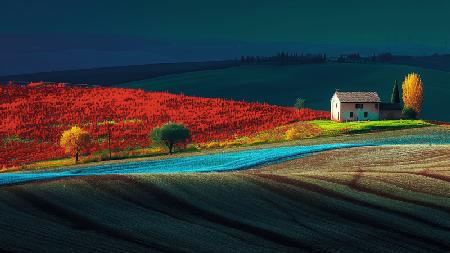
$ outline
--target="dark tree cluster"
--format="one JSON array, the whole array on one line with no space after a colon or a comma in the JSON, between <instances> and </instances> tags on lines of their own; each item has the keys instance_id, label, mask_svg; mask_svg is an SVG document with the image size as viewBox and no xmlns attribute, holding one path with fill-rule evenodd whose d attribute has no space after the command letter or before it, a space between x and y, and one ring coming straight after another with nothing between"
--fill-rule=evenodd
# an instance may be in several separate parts
<instances>
[{"instance_id":1,"label":"dark tree cluster","mask_svg":"<svg viewBox=\"0 0 450 253\"><path fill-rule=\"evenodd\" d=\"M378 54L374 54L373 56L369 57L369 60L373 62L389 62L393 60L393 55L390 53L382 53Z\"/></svg>"},{"instance_id":2,"label":"dark tree cluster","mask_svg":"<svg viewBox=\"0 0 450 253\"><path fill-rule=\"evenodd\" d=\"M354 53L350 54L344 54L340 55L337 59L337 62L344 63L360 63L366 61L366 59L362 57L361 57L359 53Z\"/></svg>"},{"instance_id":3,"label":"dark tree cluster","mask_svg":"<svg viewBox=\"0 0 450 253\"><path fill-rule=\"evenodd\" d=\"M328 57L324 54L302 54L283 52L281 52L274 56L242 56L240 62L243 64L279 64L284 65L303 64L326 63Z\"/></svg>"},{"instance_id":4,"label":"dark tree cluster","mask_svg":"<svg viewBox=\"0 0 450 253\"><path fill-rule=\"evenodd\" d=\"M343 54L339 56L336 60L336 62L343 63L370 63L385 62L389 62L393 60L393 55L390 53L386 53L374 54L371 56L366 57L362 56L358 53L353 53L349 54Z\"/></svg>"}]
</instances>

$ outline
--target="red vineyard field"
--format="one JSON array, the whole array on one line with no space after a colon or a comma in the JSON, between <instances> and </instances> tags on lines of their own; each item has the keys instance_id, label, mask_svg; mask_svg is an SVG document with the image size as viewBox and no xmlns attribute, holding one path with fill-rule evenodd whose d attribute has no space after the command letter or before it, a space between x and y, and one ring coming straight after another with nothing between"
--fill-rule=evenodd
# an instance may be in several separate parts
<instances>
[{"instance_id":1,"label":"red vineyard field","mask_svg":"<svg viewBox=\"0 0 450 253\"><path fill-rule=\"evenodd\" d=\"M165 93L145 92L141 90L112 88L66 86L62 84L51 85L41 84L31 84L27 86L6 85L0 87L0 167L19 165L42 160L64 157L63 149L58 146L59 139L63 131L74 125L80 126L89 131L94 141L91 152L106 149L107 144L105 140L108 135L107 121L114 121L111 128L112 147L117 150L150 146L148 135L153 128L170 121L183 123L191 130L193 142L197 143L234 138L270 129L296 121L328 118L330 113L306 109L298 110L291 108L258 103L251 103L220 99L194 97Z\"/></svg>"}]
</instances>

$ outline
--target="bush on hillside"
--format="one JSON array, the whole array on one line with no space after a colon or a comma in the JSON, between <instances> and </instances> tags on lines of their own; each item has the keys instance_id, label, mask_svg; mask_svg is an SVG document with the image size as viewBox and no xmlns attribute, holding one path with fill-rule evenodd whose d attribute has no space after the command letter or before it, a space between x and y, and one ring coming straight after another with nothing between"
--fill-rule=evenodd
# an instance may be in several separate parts
<instances>
[{"instance_id":1,"label":"bush on hillside","mask_svg":"<svg viewBox=\"0 0 450 253\"><path fill-rule=\"evenodd\" d=\"M305 106L305 102L306 100L302 98L297 98L295 103L294 106L295 108L299 109L303 109Z\"/></svg>"},{"instance_id":2,"label":"bush on hillside","mask_svg":"<svg viewBox=\"0 0 450 253\"><path fill-rule=\"evenodd\" d=\"M287 130L285 134L286 136L286 140L290 140L289 141L293 140L300 139L302 136L301 132L297 129L295 128L291 128Z\"/></svg>"},{"instance_id":3,"label":"bush on hillside","mask_svg":"<svg viewBox=\"0 0 450 253\"><path fill-rule=\"evenodd\" d=\"M415 109L411 107L405 107L404 109L403 107L402 114L402 119L415 119L417 118L417 114Z\"/></svg>"}]
</instances>

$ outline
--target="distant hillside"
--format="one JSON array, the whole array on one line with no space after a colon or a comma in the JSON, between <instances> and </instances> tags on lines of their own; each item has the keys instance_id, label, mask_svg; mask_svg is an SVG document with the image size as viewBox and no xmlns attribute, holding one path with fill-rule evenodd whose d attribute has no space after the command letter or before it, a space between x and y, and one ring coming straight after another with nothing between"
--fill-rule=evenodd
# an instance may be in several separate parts
<instances>
[{"instance_id":1,"label":"distant hillside","mask_svg":"<svg viewBox=\"0 0 450 253\"><path fill-rule=\"evenodd\" d=\"M140 88L150 91L166 91L206 97L221 97L249 101L258 101L281 105L293 105L297 97L305 98L307 107L325 110L329 110L329 101L333 92L337 89L344 91L378 91L383 101L388 101L394 80L401 82L407 73L416 72L422 76L425 84L425 101L423 118L450 121L450 116L445 105L450 99L450 72L433 70L401 65L369 64L353 64L331 63L329 64L297 65L285 66L268 65L242 66L216 70L202 71L164 76L147 80L126 83L118 85L119 87Z\"/></svg>"},{"instance_id":2,"label":"distant hillside","mask_svg":"<svg viewBox=\"0 0 450 253\"><path fill-rule=\"evenodd\" d=\"M220 69L238 65L238 61L210 61L208 62L194 62L172 63L165 63L142 65L135 65L115 67L98 68L92 69L46 72L31 74L6 76L0 77L0 83L4 83L9 81L24 82L36 82L40 81L53 82L59 82L74 83L78 84L82 83L86 83L94 85L101 85L108 86L120 83L146 79L169 74L173 74L196 71L203 70Z\"/></svg>"},{"instance_id":3,"label":"distant hillside","mask_svg":"<svg viewBox=\"0 0 450 253\"><path fill-rule=\"evenodd\" d=\"M333 61L343 63L354 63L377 64L388 64L405 65L425 68L437 70L448 71L450 72L450 54L438 54L422 56L409 56L393 55L389 53L382 53L377 55L369 56L362 56L358 53L354 53L352 54L342 55L335 59L330 59Z\"/></svg>"},{"instance_id":4,"label":"distant hillside","mask_svg":"<svg viewBox=\"0 0 450 253\"><path fill-rule=\"evenodd\" d=\"M363 57L357 53L353 54L342 55L337 58L330 58L323 54L309 54L281 53L274 56L242 56L240 60L215 61L197 62L164 63L110 67L75 70L57 71L15 75L0 76L0 84L12 81L19 83L37 82L41 81L58 83L61 82L79 84L86 84L107 86L149 79L174 74L180 74L189 72L220 69L232 67L255 65L253 66L268 65L295 65L335 63L348 64L348 63L369 64L375 65L384 64L406 65L450 72L450 55L409 56L399 56L386 53L373 56Z\"/></svg>"},{"instance_id":5,"label":"distant hillside","mask_svg":"<svg viewBox=\"0 0 450 253\"><path fill-rule=\"evenodd\" d=\"M432 55L430 56L394 56L390 62L390 63L395 64L402 64L406 65L432 69L446 71L450 71L450 55Z\"/></svg>"}]
</instances>

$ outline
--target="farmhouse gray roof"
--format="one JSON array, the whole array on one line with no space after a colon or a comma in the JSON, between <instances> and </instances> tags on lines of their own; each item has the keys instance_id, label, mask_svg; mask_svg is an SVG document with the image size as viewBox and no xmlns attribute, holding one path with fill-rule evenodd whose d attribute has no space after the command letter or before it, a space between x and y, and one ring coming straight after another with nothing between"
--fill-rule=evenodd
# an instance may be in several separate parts
<instances>
[{"instance_id":1,"label":"farmhouse gray roof","mask_svg":"<svg viewBox=\"0 0 450 253\"><path fill-rule=\"evenodd\" d=\"M336 92L336 96L337 96L340 102L347 103L345 102L352 103L380 103L381 101L379 96L377 92Z\"/></svg>"}]
</instances>

